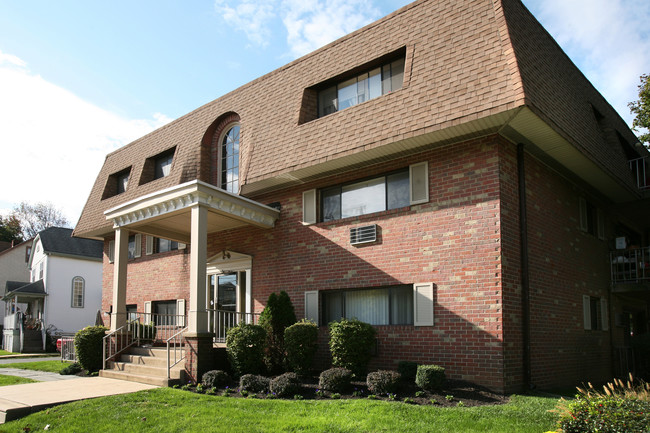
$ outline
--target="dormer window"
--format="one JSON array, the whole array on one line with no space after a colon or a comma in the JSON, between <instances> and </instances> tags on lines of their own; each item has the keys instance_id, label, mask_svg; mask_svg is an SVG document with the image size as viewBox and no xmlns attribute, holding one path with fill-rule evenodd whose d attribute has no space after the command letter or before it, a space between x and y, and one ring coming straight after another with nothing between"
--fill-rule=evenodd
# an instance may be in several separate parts
<instances>
[{"instance_id":1,"label":"dormer window","mask_svg":"<svg viewBox=\"0 0 650 433\"><path fill-rule=\"evenodd\" d=\"M229 192L236 194L239 192L239 156L240 134L240 124L235 124L227 127L221 141L221 153L220 176L220 187Z\"/></svg>"},{"instance_id":2,"label":"dormer window","mask_svg":"<svg viewBox=\"0 0 650 433\"><path fill-rule=\"evenodd\" d=\"M405 57L403 56L392 61L372 67L318 91L318 117L322 117L392 92L401 88L403 84Z\"/></svg>"},{"instance_id":3,"label":"dormer window","mask_svg":"<svg viewBox=\"0 0 650 433\"><path fill-rule=\"evenodd\" d=\"M131 170L131 166L127 168L116 173L109 175L102 197L104 199L120 194L124 193L127 189L129 179Z\"/></svg>"},{"instance_id":4,"label":"dormer window","mask_svg":"<svg viewBox=\"0 0 650 433\"><path fill-rule=\"evenodd\" d=\"M168 176L170 174L174 155L175 153L176 147L174 147L149 158L145 162L142 175L139 183L142 184Z\"/></svg>"}]
</instances>

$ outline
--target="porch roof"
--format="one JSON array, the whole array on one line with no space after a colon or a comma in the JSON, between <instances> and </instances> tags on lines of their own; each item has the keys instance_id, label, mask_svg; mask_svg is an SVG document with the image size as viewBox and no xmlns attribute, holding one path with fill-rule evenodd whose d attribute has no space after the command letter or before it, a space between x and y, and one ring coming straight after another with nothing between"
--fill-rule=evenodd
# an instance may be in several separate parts
<instances>
[{"instance_id":1,"label":"porch roof","mask_svg":"<svg viewBox=\"0 0 650 433\"><path fill-rule=\"evenodd\" d=\"M195 180L148 194L105 211L105 217L113 223L113 228L124 228L141 233L186 243L190 243L191 227L191 208L202 205L208 210L207 233L215 232L249 225L262 228L272 228L279 217L280 211L249 199L226 191L199 180Z\"/></svg>"},{"instance_id":2,"label":"porch roof","mask_svg":"<svg viewBox=\"0 0 650 433\"><path fill-rule=\"evenodd\" d=\"M2 299L6 301L15 297L18 298L41 298L47 296L42 279L35 282L29 283L24 283L12 281L8 281L6 285L6 292ZM19 284L23 285L18 286Z\"/></svg>"}]
</instances>

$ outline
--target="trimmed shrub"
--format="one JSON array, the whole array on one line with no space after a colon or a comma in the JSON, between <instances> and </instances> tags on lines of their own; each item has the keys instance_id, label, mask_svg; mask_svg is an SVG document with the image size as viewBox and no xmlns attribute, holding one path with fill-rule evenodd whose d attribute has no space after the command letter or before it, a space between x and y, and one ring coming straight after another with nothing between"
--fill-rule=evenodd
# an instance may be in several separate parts
<instances>
[{"instance_id":1,"label":"trimmed shrub","mask_svg":"<svg viewBox=\"0 0 650 433\"><path fill-rule=\"evenodd\" d=\"M427 390L432 391L441 389L444 385L446 380L445 372L445 368L437 365L418 365L415 381L416 385L421 388Z\"/></svg>"},{"instance_id":2,"label":"trimmed shrub","mask_svg":"<svg viewBox=\"0 0 650 433\"><path fill-rule=\"evenodd\" d=\"M284 359L285 346L284 341L284 332L286 328L296 323L296 317L294 308L288 295L285 291L281 291L279 295L272 293L269 297L266 305L259 318L259 325L265 329L267 334L264 362L270 372L277 372L282 370Z\"/></svg>"},{"instance_id":3,"label":"trimmed shrub","mask_svg":"<svg viewBox=\"0 0 650 433\"><path fill-rule=\"evenodd\" d=\"M201 382L203 386L207 388L222 387L226 385L230 382L230 377L225 371L221 370L211 370L203 374Z\"/></svg>"},{"instance_id":4,"label":"trimmed shrub","mask_svg":"<svg viewBox=\"0 0 650 433\"><path fill-rule=\"evenodd\" d=\"M408 361L398 361L398 367L397 371L400 373L402 380L410 382L414 382L417 372L418 365L416 362Z\"/></svg>"},{"instance_id":5,"label":"trimmed shrub","mask_svg":"<svg viewBox=\"0 0 650 433\"><path fill-rule=\"evenodd\" d=\"M294 371L300 374L307 374L311 368L318 346L318 327L314 322L305 319L292 325L285 329L284 334L284 341L286 353L285 361L289 370Z\"/></svg>"},{"instance_id":6,"label":"trimmed shrub","mask_svg":"<svg viewBox=\"0 0 650 433\"><path fill-rule=\"evenodd\" d=\"M76 362L71 364L60 370L59 374L62 375L74 375L82 371L83 370L80 364Z\"/></svg>"},{"instance_id":7,"label":"trimmed shrub","mask_svg":"<svg viewBox=\"0 0 650 433\"><path fill-rule=\"evenodd\" d=\"M615 381L604 386L604 392L597 391L590 383L587 389L578 388L579 392L575 400L568 401L561 399L555 411L559 416L558 425L564 433L599 432L607 433L612 432L640 433L647 432L650 425L650 385L646 383L635 384L632 376L626 384L617 379Z\"/></svg>"},{"instance_id":8,"label":"trimmed shrub","mask_svg":"<svg viewBox=\"0 0 650 433\"><path fill-rule=\"evenodd\" d=\"M345 393L350 388L353 375L351 370L344 368L337 368L339 367L326 370L321 373L319 377L319 389L337 393Z\"/></svg>"},{"instance_id":9,"label":"trimmed shrub","mask_svg":"<svg viewBox=\"0 0 650 433\"><path fill-rule=\"evenodd\" d=\"M238 375L247 374L253 374L261 372L263 367L263 363L264 345L266 337L266 332L261 326L243 323L228 330L226 340L228 357L233 369Z\"/></svg>"},{"instance_id":10,"label":"trimmed shrub","mask_svg":"<svg viewBox=\"0 0 650 433\"><path fill-rule=\"evenodd\" d=\"M103 338L107 330L105 326L89 326L77 332L74 339L75 350L78 361L82 368L92 373L100 370L103 364L102 353Z\"/></svg>"},{"instance_id":11,"label":"trimmed shrub","mask_svg":"<svg viewBox=\"0 0 650 433\"><path fill-rule=\"evenodd\" d=\"M375 344L375 337L376 331L370 324L354 319L350 320L346 319L341 319L340 321L330 323L329 328L330 336L329 345L332 356L332 362L335 367L340 367L350 369L356 376L363 376L367 370L367 367L372 355L371 351Z\"/></svg>"},{"instance_id":12,"label":"trimmed shrub","mask_svg":"<svg viewBox=\"0 0 650 433\"><path fill-rule=\"evenodd\" d=\"M274 394L279 397L287 397L292 396L300 392L301 388L301 384L299 378L297 374L292 372L288 372L281 375L271 380L269 386L270 392Z\"/></svg>"},{"instance_id":13,"label":"trimmed shrub","mask_svg":"<svg viewBox=\"0 0 650 433\"><path fill-rule=\"evenodd\" d=\"M385 370L379 370L368 374L366 382L368 387L368 390L374 394L381 394L396 393L400 381L401 375L397 371Z\"/></svg>"},{"instance_id":14,"label":"trimmed shrub","mask_svg":"<svg viewBox=\"0 0 650 433\"><path fill-rule=\"evenodd\" d=\"M270 380L269 378L259 375L250 374L246 374L241 376L239 384L240 392L243 391L257 393L262 392L266 392L269 390Z\"/></svg>"}]
</instances>

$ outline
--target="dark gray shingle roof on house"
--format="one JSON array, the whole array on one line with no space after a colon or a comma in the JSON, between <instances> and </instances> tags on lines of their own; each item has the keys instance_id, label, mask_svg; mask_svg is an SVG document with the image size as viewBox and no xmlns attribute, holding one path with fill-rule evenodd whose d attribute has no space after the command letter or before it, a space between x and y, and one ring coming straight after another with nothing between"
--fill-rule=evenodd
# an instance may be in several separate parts
<instances>
[{"instance_id":1,"label":"dark gray shingle roof on house","mask_svg":"<svg viewBox=\"0 0 650 433\"><path fill-rule=\"evenodd\" d=\"M51 227L40 232L39 235L45 253L50 254L69 255L101 259L103 252L103 242L99 241L72 237L73 230L69 228Z\"/></svg>"},{"instance_id":2,"label":"dark gray shingle roof on house","mask_svg":"<svg viewBox=\"0 0 650 433\"><path fill-rule=\"evenodd\" d=\"M6 283L6 287L5 296L9 294L16 295L23 294L42 295L46 294L42 279L32 283L9 281Z\"/></svg>"}]
</instances>

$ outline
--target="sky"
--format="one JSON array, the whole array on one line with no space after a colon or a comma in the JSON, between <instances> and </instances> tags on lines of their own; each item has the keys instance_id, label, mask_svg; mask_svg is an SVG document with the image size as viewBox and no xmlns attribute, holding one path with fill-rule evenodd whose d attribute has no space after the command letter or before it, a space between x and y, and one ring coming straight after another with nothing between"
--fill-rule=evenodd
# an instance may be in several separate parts
<instances>
[{"instance_id":1,"label":"sky","mask_svg":"<svg viewBox=\"0 0 650 433\"><path fill-rule=\"evenodd\" d=\"M408 0L175 0L114 0L110 2L33 0L29 1L0 0L0 215L7 215L20 201L52 203L74 226L78 219L106 155L116 149L246 83L408 4ZM522 0L527 7L630 126L633 118L626 104L638 98L639 75L650 72L650 0Z\"/></svg>"}]
</instances>

